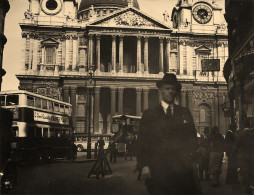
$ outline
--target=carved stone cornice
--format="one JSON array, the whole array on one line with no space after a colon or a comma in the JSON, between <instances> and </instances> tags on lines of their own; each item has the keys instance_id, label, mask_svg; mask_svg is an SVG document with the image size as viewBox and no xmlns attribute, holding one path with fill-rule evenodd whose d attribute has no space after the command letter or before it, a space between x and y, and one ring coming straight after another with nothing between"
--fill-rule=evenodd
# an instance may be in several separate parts
<instances>
[{"instance_id":1,"label":"carved stone cornice","mask_svg":"<svg viewBox=\"0 0 254 195\"><path fill-rule=\"evenodd\" d=\"M101 39L101 35L100 34L96 34L96 40L100 40Z\"/></svg>"},{"instance_id":2,"label":"carved stone cornice","mask_svg":"<svg viewBox=\"0 0 254 195\"><path fill-rule=\"evenodd\" d=\"M164 37L159 37L160 44L161 43L163 43L164 39Z\"/></svg>"},{"instance_id":3,"label":"carved stone cornice","mask_svg":"<svg viewBox=\"0 0 254 195\"><path fill-rule=\"evenodd\" d=\"M149 93L150 89L147 87L145 88L143 88L143 93Z\"/></svg>"},{"instance_id":4,"label":"carved stone cornice","mask_svg":"<svg viewBox=\"0 0 254 195\"><path fill-rule=\"evenodd\" d=\"M112 35L111 38L112 36L112 40L116 40L117 35Z\"/></svg>"},{"instance_id":5,"label":"carved stone cornice","mask_svg":"<svg viewBox=\"0 0 254 195\"><path fill-rule=\"evenodd\" d=\"M142 90L142 88L138 87L136 89L136 94L139 94L137 95L141 94Z\"/></svg>"},{"instance_id":6,"label":"carved stone cornice","mask_svg":"<svg viewBox=\"0 0 254 195\"><path fill-rule=\"evenodd\" d=\"M63 89L64 92L69 92L70 87L68 86L64 86Z\"/></svg>"},{"instance_id":7,"label":"carved stone cornice","mask_svg":"<svg viewBox=\"0 0 254 195\"><path fill-rule=\"evenodd\" d=\"M74 40L78 40L78 36L77 35L73 35L72 38Z\"/></svg>"},{"instance_id":8,"label":"carved stone cornice","mask_svg":"<svg viewBox=\"0 0 254 195\"><path fill-rule=\"evenodd\" d=\"M116 88L114 87L110 87L110 92L115 94L116 92Z\"/></svg>"},{"instance_id":9,"label":"carved stone cornice","mask_svg":"<svg viewBox=\"0 0 254 195\"><path fill-rule=\"evenodd\" d=\"M124 88L123 87L119 87L118 90L118 94L123 94L124 92Z\"/></svg>"},{"instance_id":10,"label":"carved stone cornice","mask_svg":"<svg viewBox=\"0 0 254 195\"><path fill-rule=\"evenodd\" d=\"M27 33L22 33L22 38L27 38L29 34Z\"/></svg>"},{"instance_id":11,"label":"carved stone cornice","mask_svg":"<svg viewBox=\"0 0 254 195\"><path fill-rule=\"evenodd\" d=\"M77 89L77 86L71 86L70 89L71 93L76 93Z\"/></svg>"},{"instance_id":12,"label":"carved stone cornice","mask_svg":"<svg viewBox=\"0 0 254 195\"><path fill-rule=\"evenodd\" d=\"M147 42L149 41L149 37L148 36L144 36L144 41Z\"/></svg>"}]
</instances>

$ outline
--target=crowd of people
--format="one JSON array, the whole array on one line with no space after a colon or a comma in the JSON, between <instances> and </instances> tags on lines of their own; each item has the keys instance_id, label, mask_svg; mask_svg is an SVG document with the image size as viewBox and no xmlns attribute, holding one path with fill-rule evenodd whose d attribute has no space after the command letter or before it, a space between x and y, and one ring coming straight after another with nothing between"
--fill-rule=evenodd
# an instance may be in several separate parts
<instances>
[{"instance_id":1,"label":"crowd of people","mask_svg":"<svg viewBox=\"0 0 254 195\"><path fill-rule=\"evenodd\" d=\"M226 133L225 138L221 135L217 127L214 127L210 130L207 126L204 130L204 135L201 136L199 140L199 146L197 151L198 157L198 161L199 173L200 181L204 179L209 180L211 179L213 188L214 187L220 186L219 179L222 169L224 153L225 152L225 157L227 163L227 167L226 184L235 184L241 181L247 193L254 193L254 129L249 122L246 122L244 130L236 132L236 124L231 124L228 131Z\"/></svg>"}]
</instances>

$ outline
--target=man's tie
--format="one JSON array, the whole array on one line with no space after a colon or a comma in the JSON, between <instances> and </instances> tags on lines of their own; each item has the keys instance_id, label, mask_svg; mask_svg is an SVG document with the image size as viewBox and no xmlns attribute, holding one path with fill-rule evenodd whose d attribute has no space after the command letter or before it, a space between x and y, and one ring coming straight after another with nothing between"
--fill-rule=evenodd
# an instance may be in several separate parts
<instances>
[{"instance_id":1,"label":"man's tie","mask_svg":"<svg viewBox=\"0 0 254 195\"><path fill-rule=\"evenodd\" d=\"M166 115L170 117L172 117L172 113L171 106L168 106L167 110L167 114Z\"/></svg>"}]
</instances>

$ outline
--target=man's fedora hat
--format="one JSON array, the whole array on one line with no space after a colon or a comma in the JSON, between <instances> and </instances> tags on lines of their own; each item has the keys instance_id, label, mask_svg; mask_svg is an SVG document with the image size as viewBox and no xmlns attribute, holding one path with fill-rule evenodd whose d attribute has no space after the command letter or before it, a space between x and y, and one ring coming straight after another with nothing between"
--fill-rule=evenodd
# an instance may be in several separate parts
<instances>
[{"instance_id":1,"label":"man's fedora hat","mask_svg":"<svg viewBox=\"0 0 254 195\"><path fill-rule=\"evenodd\" d=\"M157 81L156 84L158 88L162 88L160 87L164 84L170 84L175 86L177 91L179 91L177 92L181 91L182 86L180 82L178 82L175 74L169 73L165 73L164 78L163 76L162 80Z\"/></svg>"}]
</instances>

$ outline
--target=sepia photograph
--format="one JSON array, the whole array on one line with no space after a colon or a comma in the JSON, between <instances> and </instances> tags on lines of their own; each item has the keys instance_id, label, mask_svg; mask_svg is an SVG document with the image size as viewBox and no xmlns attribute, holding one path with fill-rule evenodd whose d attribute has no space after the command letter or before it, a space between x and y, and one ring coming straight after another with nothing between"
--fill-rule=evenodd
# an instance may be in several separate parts
<instances>
[{"instance_id":1,"label":"sepia photograph","mask_svg":"<svg viewBox=\"0 0 254 195\"><path fill-rule=\"evenodd\" d=\"M179 195L241 195L254 194L254 0L0 0L0 191L2 195Z\"/></svg>"}]
</instances>

